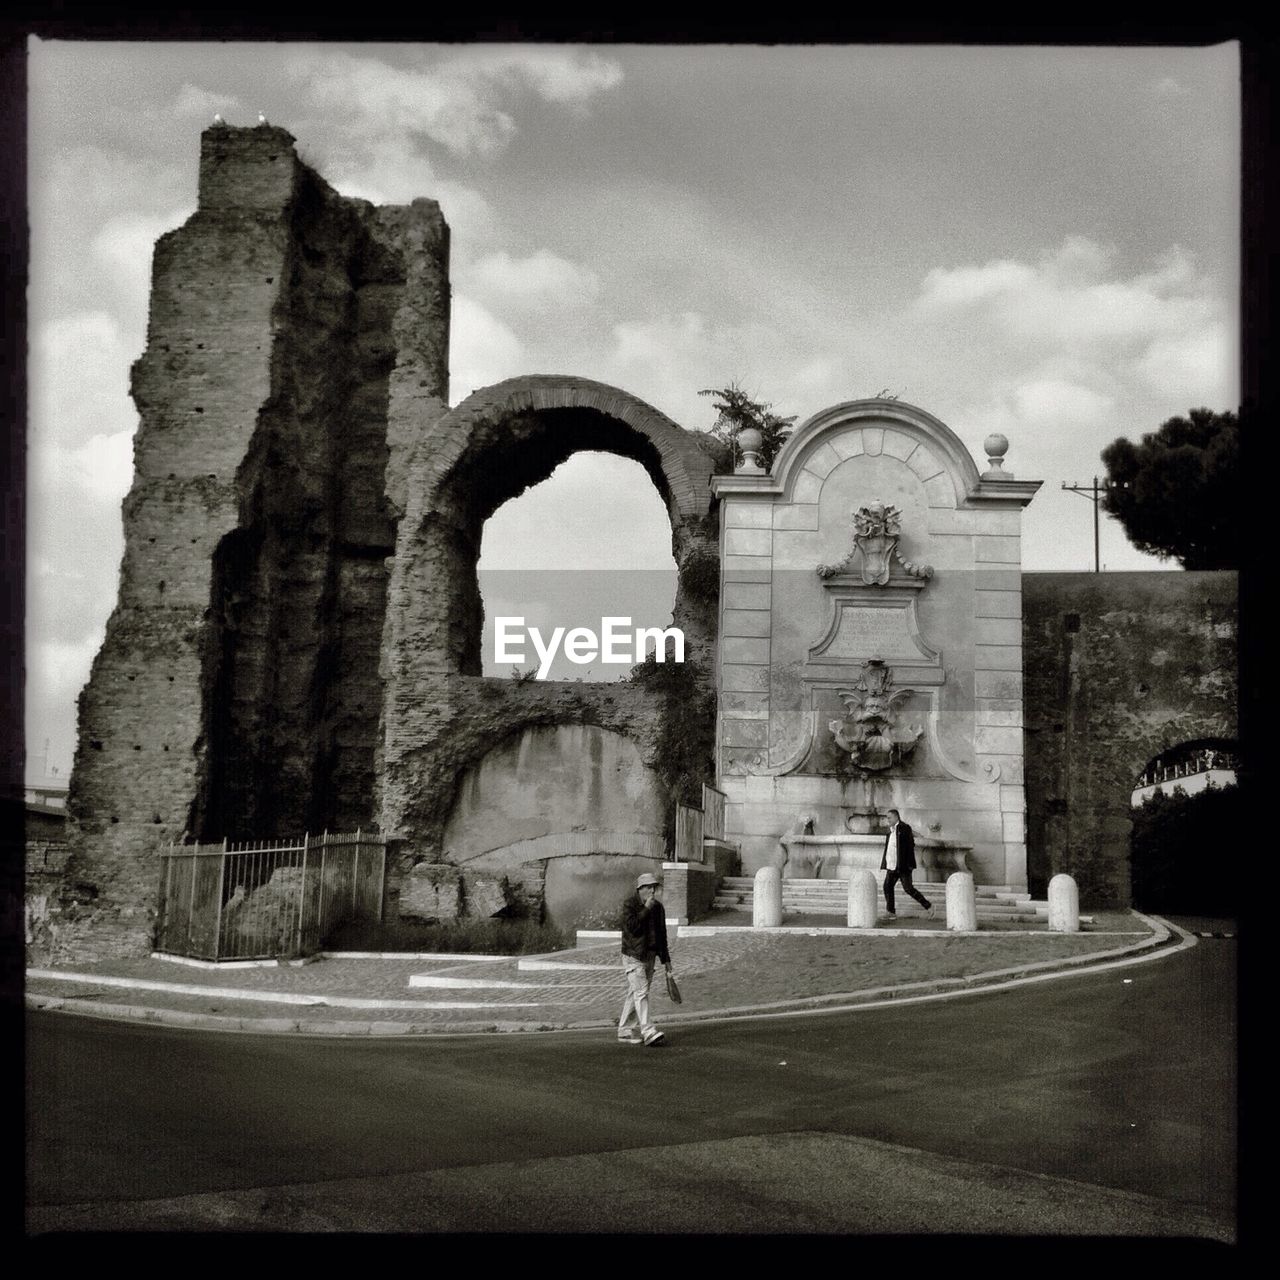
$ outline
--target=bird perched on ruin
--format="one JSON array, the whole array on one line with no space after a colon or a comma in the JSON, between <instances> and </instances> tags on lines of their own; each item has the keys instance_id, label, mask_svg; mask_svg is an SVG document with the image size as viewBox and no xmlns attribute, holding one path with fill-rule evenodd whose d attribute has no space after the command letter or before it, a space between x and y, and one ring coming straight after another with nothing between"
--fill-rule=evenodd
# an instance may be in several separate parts
<instances>
[{"instance_id":1,"label":"bird perched on ruin","mask_svg":"<svg viewBox=\"0 0 1280 1280\"><path fill-rule=\"evenodd\" d=\"M258 116L258 122L260 125L264 125L268 123L265 114L259 111Z\"/></svg>"},{"instance_id":2,"label":"bird perched on ruin","mask_svg":"<svg viewBox=\"0 0 1280 1280\"><path fill-rule=\"evenodd\" d=\"M214 113L212 124L217 125L221 125L225 123L224 119L220 113Z\"/></svg>"}]
</instances>

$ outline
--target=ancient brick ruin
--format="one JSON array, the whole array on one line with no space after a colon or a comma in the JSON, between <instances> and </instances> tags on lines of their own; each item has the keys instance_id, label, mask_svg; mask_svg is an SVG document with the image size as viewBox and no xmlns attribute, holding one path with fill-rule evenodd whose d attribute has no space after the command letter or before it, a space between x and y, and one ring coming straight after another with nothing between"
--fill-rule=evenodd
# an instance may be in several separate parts
<instances>
[{"instance_id":1,"label":"ancient brick ruin","mask_svg":"<svg viewBox=\"0 0 1280 1280\"><path fill-rule=\"evenodd\" d=\"M683 571L675 619L687 632L694 683L709 684L715 596L684 589L717 553L708 483L715 449L630 395L583 379L532 376L489 388L448 409L449 230L434 200L384 208L340 196L299 159L286 130L214 126L203 133L197 213L156 245L147 346L133 369L132 392L140 414L133 486L124 504L125 550L118 602L79 707L79 740L70 799L72 856L60 908L46 920L36 949L57 957L144 953L152 943L157 851L171 840L264 839L311 830L381 827L391 844L390 910L404 871L442 858L440 843L460 776L498 743L540 725L581 724L630 737L651 764L667 698L640 685L524 685L480 676L481 606L475 568L485 519L580 448L614 451L642 463L671 512L674 554Z\"/></svg>"}]
</instances>

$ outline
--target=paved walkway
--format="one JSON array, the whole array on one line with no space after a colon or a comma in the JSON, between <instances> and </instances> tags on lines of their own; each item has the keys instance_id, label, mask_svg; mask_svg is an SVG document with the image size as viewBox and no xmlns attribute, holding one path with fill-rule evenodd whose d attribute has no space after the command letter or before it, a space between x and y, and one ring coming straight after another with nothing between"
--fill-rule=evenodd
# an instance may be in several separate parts
<instances>
[{"instance_id":1,"label":"paved walkway","mask_svg":"<svg viewBox=\"0 0 1280 1280\"><path fill-rule=\"evenodd\" d=\"M547 955L526 957L405 956L326 953L306 963L248 967L198 966L157 957L26 971L27 1005L89 1015L230 1030L350 1035L389 1035L545 1030L612 1026L625 995L617 941L610 940ZM655 1020L665 1028L696 1020L851 1006L967 992L1013 980L1080 972L1099 964L1148 958L1193 941L1184 931L1135 912L1101 915L1090 931L1071 935L996 929L956 935L938 921L910 929L849 931L834 917L789 917L785 927L766 931L740 927L682 926L671 931L670 950L685 1002L673 1006L658 979L654 985Z\"/></svg>"}]
</instances>

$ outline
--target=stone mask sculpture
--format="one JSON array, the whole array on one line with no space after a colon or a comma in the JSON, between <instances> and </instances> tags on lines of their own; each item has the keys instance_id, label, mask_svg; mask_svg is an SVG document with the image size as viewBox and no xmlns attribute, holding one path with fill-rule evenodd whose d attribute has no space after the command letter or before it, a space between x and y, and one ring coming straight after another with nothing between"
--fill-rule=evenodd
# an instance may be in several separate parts
<instances>
[{"instance_id":1,"label":"stone mask sculpture","mask_svg":"<svg viewBox=\"0 0 1280 1280\"><path fill-rule=\"evenodd\" d=\"M920 725L902 726L897 725L898 703L909 695L910 690L892 691L893 672L882 660L873 659L863 664L860 677L853 690L841 695L847 709L846 718L830 721L828 726L836 741L857 768L871 772L880 772L900 764L908 758L924 735L924 730Z\"/></svg>"}]
</instances>

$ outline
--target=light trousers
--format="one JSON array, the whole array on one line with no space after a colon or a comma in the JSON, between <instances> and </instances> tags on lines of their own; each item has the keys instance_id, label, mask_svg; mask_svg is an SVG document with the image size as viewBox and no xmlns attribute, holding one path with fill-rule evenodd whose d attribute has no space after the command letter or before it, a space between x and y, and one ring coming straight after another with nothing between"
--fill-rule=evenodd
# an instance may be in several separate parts
<instances>
[{"instance_id":1,"label":"light trousers","mask_svg":"<svg viewBox=\"0 0 1280 1280\"><path fill-rule=\"evenodd\" d=\"M655 1028L650 1017L649 993L655 967L656 957L650 957L644 962L624 954L622 958L627 990L618 1027L619 1034L627 1030L629 1022L633 1017L643 1036Z\"/></svg>"}]
</instances>

